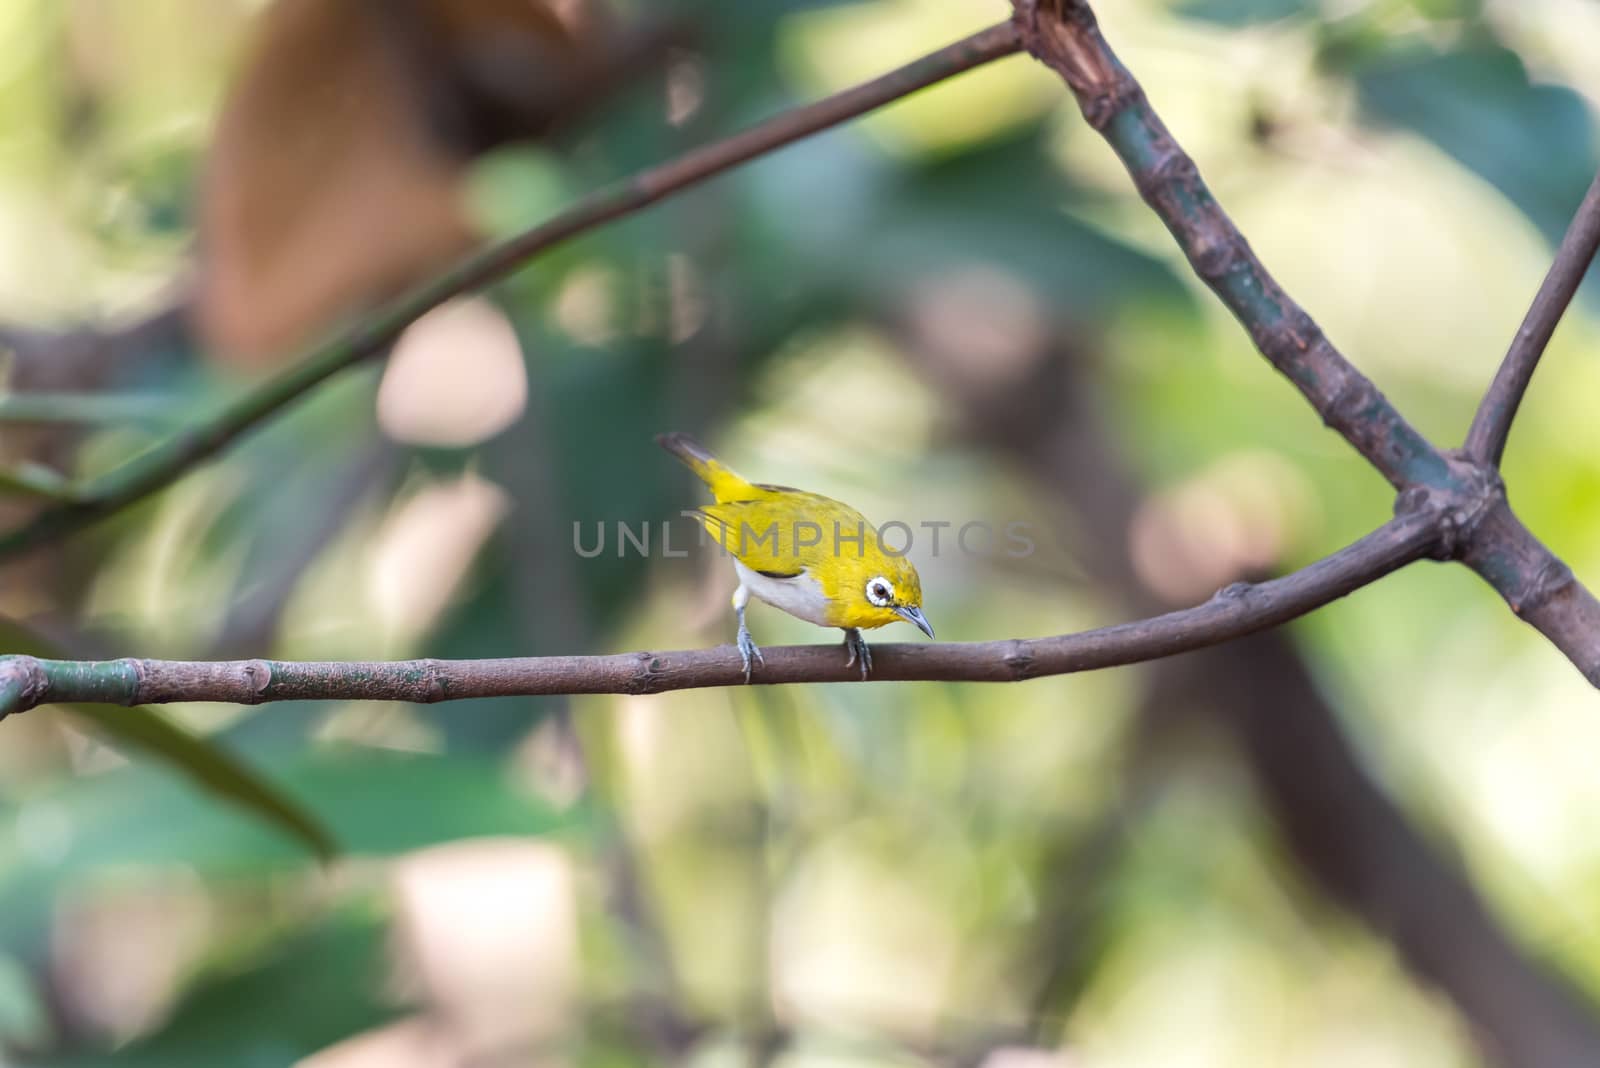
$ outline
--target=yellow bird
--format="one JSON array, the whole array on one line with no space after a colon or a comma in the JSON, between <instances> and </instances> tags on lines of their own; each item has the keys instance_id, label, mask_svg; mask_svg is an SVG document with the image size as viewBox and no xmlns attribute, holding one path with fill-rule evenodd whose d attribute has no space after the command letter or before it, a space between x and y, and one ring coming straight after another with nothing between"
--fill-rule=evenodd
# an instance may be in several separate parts
<instances>
[{"instance_id":1,"label":"yellow bird","mask_svg":"<svg viewBox=\"0 0 1600 1068\"><path fill-rule=\"evenodd\" d=\"M856 510L831 498L787 487L749 482L713 457L704 447L683 433L660 435L656 441L690 468L709 488L716 502L696 510L704 527L733 557L740 584L731 601L738 617L737 645L743 660L746 683L750 681L753 661L762 657L745 623L746 607L751 595L815 625L843 628L849 664L859 663L863 679L871 672L871 656L861 630L902 620L912 623L932 639L934 631L921 611L922 593L918 572L906 557L884 551L875 528Z\"/></svg>"}]
</instances>

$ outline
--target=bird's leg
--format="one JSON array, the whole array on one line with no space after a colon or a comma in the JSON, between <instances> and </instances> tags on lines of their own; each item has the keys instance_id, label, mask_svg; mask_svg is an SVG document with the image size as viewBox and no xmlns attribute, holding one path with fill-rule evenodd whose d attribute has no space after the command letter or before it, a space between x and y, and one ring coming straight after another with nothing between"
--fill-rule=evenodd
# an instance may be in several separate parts
<instances>
[{"instance_id":1,"label":"bird's leg","mask_svg":"<svg viewBox=\"0 0 1600 1068\"><path fill-rule=\"evenodd\" d=\"M859 658L861 675L863 680L867 679L871 671L871 655L866 641L859 628L848 628L845 632L845 645L849 654L847 666L854 665Z\"/></svg>"},{"instance_id":2,"label":"bird's leg","mask_svg":"<svg viewBox=\"0 0 1600 1068\"><path fill-rule=\"evenodd\" d=\"M755 644L745 623L745 614L750 594L746 586L741 583L733 597L733 603L738 620L738 626L736 643L743 662L744 677L746 684L750 684L752 672L752 660L764 662L759 646Z\"/></svg>"}]
</instances>

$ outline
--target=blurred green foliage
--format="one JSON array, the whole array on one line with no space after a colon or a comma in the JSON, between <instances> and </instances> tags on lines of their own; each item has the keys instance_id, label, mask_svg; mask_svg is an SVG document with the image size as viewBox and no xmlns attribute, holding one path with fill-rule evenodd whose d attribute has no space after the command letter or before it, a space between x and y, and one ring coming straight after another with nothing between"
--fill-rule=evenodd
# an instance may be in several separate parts
<instances>
[{"instance_id":1,"label":"blurred green foliage","mask_svg":"<svg viewBox=\"0 0 1600 1068\"><path fill-rule=\"evenodd\" d=\"M289 836L324 861L331 859L337 846L317 817L219 746L200 739L178 727L156 709L140 706L121 708L84 704L66 706L75 716L140 756L149 755L161 760L213 794L240 807L260 821ZM0 639L7 653L54 659L68 658L65 652L10 621L0 619ZM18 930L33 928L38 920L20 922Z\"/></svg>"},{"instance_id":2,"label":"blurred green foliage","mask_svg":"<svg viewBox=\"0 0 1600 1068\"><path fill-rule=\"evenodd\" d=\"M1554 243L1565 230L1575 204L1593 177L1596 155L1593 114L1582 96L1567 86L1532 83L1523 60L1516 52L1490 41L1458 50L1441 51L1415 46L1390 49L1365 59L1354 74L1361 103L1374 117L1420 133L1490 183L1517 206Z\"/></svg>"},{"instance_id":3,"label":"blurred green foliage","mask_svg":"<svg viewBox=\"0 0 1600 1068\"><path fill-rule=\"evenodd\" d=\"M358 1029L380 1023L394 1014L377 996L384 975L383 926L379 914L351 909L329 916L311 930L285 932L278 942L236 971L220 972L178 1006L161 1031L113 1053L73 1056L48 1063L79 1068L105 1065L162 1067L177 1064L230 1064L267 1067L294 1063Z\"/></svg>"},{"instance_id":4,"label":"blurred green foliage","mask_svg":"<svg viewBox=\"0 0 1600 1068\"><path fill-rule=\"evenodd\" d=\"M297 703L245 710L176 706L180 737L151 714L37 711L0 725L0 1053L26 1064L288 1065L338 1042L421 1020L437 1038L479 1027L447 992L511 989L497 1063L543 1063L524 1046L551 1005L565 1064L750 1063L766 1042L797 1064L944 1064L993 1045L1061 1046L1083 1065L1477 1064L1470 1032L1373 937L1314 903L1231 750L1186 723L1206 701L1188 694L1151 727L1148 672L1124 671L1011 686L872 686L402 707ZM1132 593L1102 567L1095 520L1119 491L1136 498L1127 553L1140 580L1181 601L1245 570L1295 567L1385 519L1388 491L1266 368L1199 285L1053 79L1017 58L780 153L544 256L490 294L514 329L528 390L522 418L488 439L447 445L395 435L374 406L386 368L352 371L156 500L69 544L7 612L39 615L109 654L478 657L671 647L727 641L729 576L715 558L573 553L573 524L658 523L697 503L697 488L651 441L666 428L699 432L750 476L836 494L876 519L1027 520L1039 544L1028 560L919 554L931 620L952 640L1053 633L1119 620ZM1457 439L1595 166L1595 75L1581 42L1600 17L1561 3L1184 1L1100 5L1108 34L1269 264L1338 341L1429 434ZM1376 774L1421 821L1450 837L1512 931L1596 993L1594 699L1580 679L1466 573L1418 566L1292 627L1295 644ZM0 318L44 326L153 308L185 272L206 126L247 36L251 3L18 0L0 20ZM463 193L469 215L496 235L538 221L584 190L953 40L1002 13L920 0L722 5L675 63L684 114L666 123L656 78L623 95L561 149L509 147L478 161ZM1513 437L1506 474L1514 503L1581 575L1600 575L1600 445L1589 410L1600 381L1592 300L1558 335ZM1004 426L972 427L970 403L986 382L1026 382L1039 345L1105 429L1079 497L1020 462ZM249 382L188 353L113 369L106 383L194 404ZM476 870L450 848L510 843L551 852L494 854L504 874L424 910L406 865ZM255 807L342 851L327 870L284 835L191 784L249 782L222 752L256 768ZM99 471L153 440L150 425L92 426L66 461L74 473ZM750 623L762 643L820 640L814 628L756 607ZM480 373L465 345L445 353L445 384ZM140 741L192 776L96 740ZM566 997L520 995L524 971Z\"/></svg>"}]
</instances>

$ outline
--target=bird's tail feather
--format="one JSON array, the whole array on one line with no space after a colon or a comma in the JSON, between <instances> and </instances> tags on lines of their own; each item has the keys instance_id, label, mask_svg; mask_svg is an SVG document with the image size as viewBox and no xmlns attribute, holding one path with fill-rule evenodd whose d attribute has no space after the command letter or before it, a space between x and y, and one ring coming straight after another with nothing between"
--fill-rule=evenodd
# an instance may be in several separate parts
<instances>
[{"instance_id":1,"label":"bird's tail feather","mask_svg":"<svg viewBox=\"0 0 1600 1068\"><path fill-rule=\"evenodd\" d=\"M750 495L754 488L750 483L714 457L703 445L687 434L675 432L658 435L656 440L664 449L675 456L694 472L710 489L718 502L741 499Z\"/></svg>"}]
</instances>

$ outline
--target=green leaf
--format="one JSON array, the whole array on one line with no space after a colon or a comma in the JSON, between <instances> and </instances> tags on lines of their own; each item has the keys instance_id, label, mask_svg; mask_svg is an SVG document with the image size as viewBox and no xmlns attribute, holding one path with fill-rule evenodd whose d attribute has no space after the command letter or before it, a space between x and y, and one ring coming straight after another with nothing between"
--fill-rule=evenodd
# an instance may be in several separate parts
<instances>
[{"instance_id":1,"label":"green leaf","mask_svg":"<svg viewBox=\"0 0 1600 1068\"><path fill-rule=\"evenodd\" d=\"M92 1068L115 1065L119 1068L185 1068L191 1066L240 1065L250 1068L285 1068L338 1041L385 1022L397 1012L382 996L385 972L384 927L377 916L350 908L278 947L268 957L245 970L215 975L181 1001L171 1019L156 1033L112 1053L72 1057L50 1062L63 1068Z\"/></svg>"},{"instance_id":2,"label":"green leaf","mask_svg":"<svg viewBox=\"0 0 1600 1068\"><path fill-rule=\"evenodd\" d=\"M965 264L983 263L1026 282L1045 298L1087 320L1099 319L1132 300L1159 300L1177 307L1192 306L1192 297L1167 264L1077 219L1067 210L1075 205L1084 217L1093 217L1096 207L1059 175L1048 159L1047 129L1039 126L1012 133L949 158L928 162L907 172L886 187L871 225L872 240L860 251L834 250L835 273L856 269L864 272L857 284L882 291Z\"/></svg>"},{"instance_id":3,"label":"green leaf","mask_svg":"<svg viewBox=\"0 0 1600 1068\"><path fill-rule=\"evenodd\" d=\"M1177 14L1184 17L1231 26L1240 26L1263 22L1274 21L1315 13L1317 6L1312 0L1186 0L1175 9Z\"/></svg>"},{"instance_id":4,"label":"green leaf","mask_svg":"<svg viewBox=\"0 0 1600 1068\"><path fill-rule=\"evenodd\" d=\"M476 161L469 173L466 202L472 218L482 232L504 238L537 225L554 216L576 199L573 184L554 155L546 151L519 144L492 151Z\"/></svg>"},{"instance_id":5,"label":"green leaf","mask_svg":"<svg viewBox=\"0 0 1600 1068\"><path fill-rule=\"evenodd\" d=\"M204 790L233 803L263 823L279 830L325 861L337 853L337 845L313 813L231 753L211 741L190 734L150 707L139 706L126 708L81 704L63 706L79 719L86 721L115 746L126 746L167 763ZM0 618L0 649L7 653L62 659L62 651L18 623ZM33 715L46 714L41 710L34 710Z\"/></svg>"},{"instance_id":6,"label":"green leaf","mask_svg":"<svg viewBox=\"0 0 1600 1068\"><path fill-rule=\"evenodd\" d=\"M24 462L14 467L0 470L0 494L27 497L56 502L69 503L75 499L70 481L52 469L36 463Z\"/></svg>"},{"instance_id":7,"label":"green leaf","mask_svg":"<svg viewBox=\"0 0 1600 1068\"><path fill-rule=\"evenodd\" d=\"M225 749L180 728L155 709L143 706L127 707L75 704L66 706L76 718L90 722L100 734L163 760L185 773L193 783L215 795L227 799L256 818L295 839L325 862L338 854L338 845L316 816Z\"/></svg>"},{"instance_id":8,"label":"green leaf","mask_svg":"<svg viewBox=\"0 0 1600 1068\"><path fill-rule=\"evenodd\" d=\"M279 834L233 807L216 805L171 778L142 765L68 781L55 791L33 798L0 824L0 912L0 944L16 947L47 930L50 908L64 887L111 879L136 879L140 873L181 865L208 879L256 877L304 865L304 854ZM274 780L327 819L332 835L349 855L390 855L461 837L493 835L531 836L583 829L589 816L584 808L552 809L516 788L496 762L365 750L341 750L285 759L270 765ZM25 824L50 828L51 840L40 844L38 830L28 837L18 833ZM2 848L7 841L19 843L12 858Z\"/></svg>"},{"instance_id":9,"label":"green leaf","mask_svg":"<svg viewBox=\"0 0 1600 1068\"><path fill-rule=\"evenodd\" d=\"M174 393L0 393L0 423L122 424L126 423L163 425L182 423L188 408L183 397Z\"/></svg>"},{"instance_id":10,"label":"green leaf","mask_svg":"<svg viewBox=\"0 0 1600 1068\"><path fill-rule=\"evenodd\" d=\"M53 1036L51 1020L31 975L23 962L8 954L0 953L0 1048L40 1048Z\"/></svg>"},{"instance_id":11,"label":"green leaf","mask_svg":"<svg viewBox=\"0 0 1600 1068\"><path fill-rule=\"evenodd\" d=\"M1355 79L1362 107L1370 116L1421 134L1500 191L1552 240L1558 240L1593 176L1597 156L1594 122L1582 97L1567 86L1532 83L1519 55L1495 44L1480 44L1447 53L1423 48L1397 49L1359 59Z\"/></svg>"}]
</instances>

